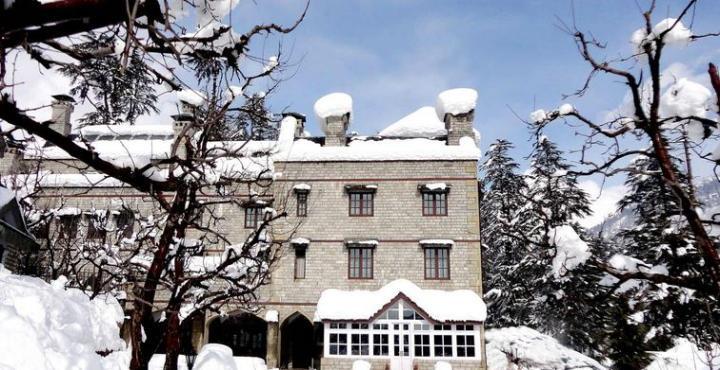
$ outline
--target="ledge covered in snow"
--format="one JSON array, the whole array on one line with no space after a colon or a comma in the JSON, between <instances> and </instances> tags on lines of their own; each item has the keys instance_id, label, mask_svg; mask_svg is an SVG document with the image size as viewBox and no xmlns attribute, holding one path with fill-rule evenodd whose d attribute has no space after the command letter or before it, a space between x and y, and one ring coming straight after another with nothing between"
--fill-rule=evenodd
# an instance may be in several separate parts
<instances>
[{"instance_id":1,"label":"ledge covered in snow","mask_svg":"<svg viewBox=\"0 0 720 370\"><path fill-rule=\"evenodd\" d=\"M427 319L439 322L483 322L486 317L486 308L484 303L477 293L470 290L447 291L422 289L408 280L401 279L394 281L375 291L359 290L349 291L330 289L324 290L317 304L315 321L368 321L374 319L390 303L398 299L406 299L428 315Z\"/></svg>"}]
</instances>

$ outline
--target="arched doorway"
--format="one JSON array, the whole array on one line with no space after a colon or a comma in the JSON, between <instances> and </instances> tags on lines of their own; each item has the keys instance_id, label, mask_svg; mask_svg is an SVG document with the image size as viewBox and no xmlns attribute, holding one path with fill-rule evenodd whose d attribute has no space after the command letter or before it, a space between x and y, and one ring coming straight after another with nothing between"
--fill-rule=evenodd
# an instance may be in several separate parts
<instances>
[{"instance_id":1,"label":"arched doorway","mask_svg":"<svg viewBox=\"0 0 720 370\"><path fill-rule=\"evenodd\" d=\"M312 359L315 352L315 345L313 335L313 326L309 319L297 312L287 318L282 324L280 328L281 334L281 355L280 362L282 368L303 369L308 369L312 365Z\"/></svg>"},{"instance_id":2,"label":"arched doorway","mask_svg":"<svg viewBox=\"0 0 720 370\"><path fill-rule=\"evenodd\" d=\"M246 313L228 316L215 319L210 323L209 329L208 342L224 344L231 348L234 356L243 356L258 357L266 360L267 346L266 338L267 332L267 323L263 320L254 315Z\"/></svg>"}]
</instances>

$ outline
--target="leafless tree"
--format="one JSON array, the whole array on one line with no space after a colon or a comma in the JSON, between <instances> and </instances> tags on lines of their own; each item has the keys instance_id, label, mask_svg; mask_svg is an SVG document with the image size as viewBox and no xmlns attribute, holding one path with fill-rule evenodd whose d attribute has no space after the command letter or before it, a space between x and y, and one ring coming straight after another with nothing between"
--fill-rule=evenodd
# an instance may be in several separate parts
<instances>
[{"instance_id":1,"label":"leafless tree","mask_svg":"<svg viewBox=\"0 0 720 370\"><path fill-rule=\"evenodd\" d=\"M669 18L657 24L653 18L656 8L655 1L651 1L647 10L643 14L643 26L632 36L637 48L632 55L608 59L599 56L605 45L587 33L579 30L574 24L561 26L573 37L581 58L590 65L591 70L583 86L572 95L581 97L589 90L592 81L602 75L620 80L626 87L631 103L630 112L622 112L602 121L594 120L576 109L568 110L555 109L532 123L536 134L554 122L565 122L576 128L577 135L585 139L578 151L580 156L579 163L585 167L572 173L581 176L595 175L611 176L635 170L627 163L636 156L653 157L659 164L663 180L676 197L684 220L693 234L696 246L704 258L706 274L701 276L671 276L640 271L634 272L620 271L609 266L603 266L606 271L623 281L631 279L641 279L699 290L720 297L720 260L717 247L708 231L710 225L717 225L719 221L702 217L697 207L692 187L684 187L680 180L681 170L687 175L692 176L691 149L694 157L704 160L712 160L708 154L701 152L702 145L689 142L686 130L692 125L703 128L702 143L716 138L717 121L702 115L690 115L662 112L662 101L667 98L662 81L664 51L674 42L675 32L682 31L683 42L697 42L720 34L715 29L705 34L690 34L685 25L691 23L698 1L691 0L684 3L682 8L675 18ZM715 91L715 99L720 99L720 81L715 68L711 64L710 73ZM685 169L675 167L672 160L673 153L686 156Z\"/></svg>"},{"instance_id":2,"label":"leafless tree","mask_svg":"<svg viewBox=\"0 0 720 370\"><path fill-rule=\"evenodd\" d=\"M183 316L207 309L215 309L231 301L246 305L255 299L255 291L264 284L279 249L268 233L269 226L286 214L267 205L257 228L247 240L232 240L216 226L224 220L215 210L220 205L242 207L248 200L262 205L264 193L272 179L272 173L260 161L271 153L252 152L241 142L215 142L211 136L234 113L254 114L250 108L238 107L237 101L251 97L244 92L255 84L269 80L271 92L279 82L278 76L286 64L279 48L276 56L269 59L251 54L254 40L290 33L301 23L307 7L289 27L272 23L255 25L238 34L231 25L222 24L233 1L195 0L60 0L51 2L16 0L5 2L0 12L0 119L11 125L2 127L2 143L11 142L27 148L34 146L33 138L38 138L66 152L75 166L91 170L118 181L145 195L152 204L152 213L135 220L137 230L129 237L106 223L107 211L98 210L84 219L93 235L83 234L76 237L51 238L49 250L55 252L52 265L79 278L82 271L93 271L91 291L97 292L121 285L130 291L133 306L130 324L132 356L130 369L145 369L153 352L151 345L142 341L142 329L155 326L153 315L158 291L168 292L170 299L161 309L165 318L163 325L167 369L176 369L180 347L180 327ZM104 156L89 141L73 139L54 130L47 123L36 120L28 113L41 107L27 107L12 96L14 57L26 53L42 69L66 67L116 52L124 66L132 53L141 53L149 72L158 80L175 91L201 87L204 91L201 104L183 107L185 124L173 142L169 157L136 164L120 163ZM77 48L78 37L91 32L101 32L115 40L115 44L91 50ZM202 258L202 246L210 243L228 245L226 252L213 263L196 266L196 258ZM198 10L199 27L189 32L179 19L179 13ZM261 190L248 199L227 196L241 191ZM101 241L108 233L116 233L111 244ZM249 62L266 65L258 70L248 67ZM57 212L45 214L44 218L60 217ZM61 245L60 239L68 239L67 245Z\"/></svg>"}]
</instances>

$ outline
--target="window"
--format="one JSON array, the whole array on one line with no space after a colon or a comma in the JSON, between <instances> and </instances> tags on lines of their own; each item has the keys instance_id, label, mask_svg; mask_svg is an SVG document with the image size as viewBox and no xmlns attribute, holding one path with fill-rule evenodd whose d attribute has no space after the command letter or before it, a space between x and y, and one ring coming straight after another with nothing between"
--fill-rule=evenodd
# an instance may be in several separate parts
<instances>
[{"instance_id":1,"label":"window","mask_svg":"<svg viewBox=\"0 0 720 370\"><path fill-rule=\"evenodd\" d=\"M475 357L475 339L474 335L470 334L470 335L461 334L457 336L457 357Z\"/></svg>"},{"instance_id":2,"label":"window","mask_svg":"<svg viewBox=\"0 0 720 370\"><path fill-rule=\"evenodd\" d=\"M245 207L245 228L257 228L262 223L263 217L263 209L265 208L259 207Z\"/></svg>"},{"instance_id":3,"label":"window","mask_svg":"<svg viewBox=\"0 0 720 370\"><path fill-rule=\"evenodd\" d=\"M425 258L425 279L450 279L449 254L449 248L424 248Z\"/></svg>"},{"instance_id":4,"label":"window","mask_svg":"<svg viewBox=\"0 0 720 370\"><path fill-rule=\"evenodd\" d=\"M335 355L347 355L347 334L331 333L329 337L330 341L329 346L329 350L330 354Z\"/></svg>"},{"instance_id":5,"label":"window","mask_svg":"<svg viewBox=\"0 0 720 370\"><path fill-rule=\"evenodd\" d=\"M369 334L351 334L351 355L369 355Z\"/></svg>"},{"instance_id":6,"label":"window","mask_svg":"<svg viewBox=\"0 0 720 370\"><path fill-rule=\"evenodd\" d=\"M452 357L452 336L448 334L449 335L434 335L434 357Z\"/></svg>"},{"instance_id":7,"label":"window","mask_svg":"<svg viewBox=\"0 0 720 370\"><path fill-rule=\"evenodd\" d=\"M306 217L307 215L307 207L308 193L304 192L299 192L296 194L297 204L297 217Z\"/></svg>"},{"instance_id":8,"label":"window","mask_svg":"<svg viewBox=\"0 0 720 370\"><path fill-rule=\"evenodd\" d=\"M134 213L131 211L126 209L119 212L116 216L116 226L119 233L117 237L127 239L132 238L134 231L134 219L135 221Z\"/></svg>"},{"instance_id":9,"label":"window","mask_svg":"<svg viewBox=\"0 0 720 370\"><path fill-rule=\"evenodd\" d=\"M354 279L373 279L373 248L348 248L349 254L349 278Z\"/></svg>"},{"instance_id":10,"label":"window","mask_svg":"<svg viewBox=\"0 0 720 370\"><path fill-rule=\"evenodd\" d=\"M349 192L349 212L350 216L373 216L374 210L374 193L370 192Z\"/></svg>"},{"instance_id":11,"label":"window","mask_svg":"<svg viewBox=\"0 0 720 370\"><path fill-rule=\"evenodd\" d=\"M87 238L94 241L99 242L104 242L106 234L106 231L104 222L104 218L96 215L92 215L88 217L88 229Z\"/></svg>"},{"instance_id":12,"label":"window","mask_svg":"<svg viewBox=\"0 0 720 370\"><path fill-rule=\"evenodd\" d=\"M0 263L3 263L3 260L5 249L4 245L0 244Z\"/></svg>"},{"instance_id":13,"label":"window","mask_svg":"<svg viewBox=\"0 0 720 370\"><path fill-rule=\"evenodd\" d=\"M59 227L60 239L76 239L77 233L80 217L79 215L66 215L60 216Z\"/></svg>"},{"instance_id":14,"label":"window","mask_svg":"<svg viewBox=\"0 0 720 370\"><path fill-rule=\"evenodd\" d=\"M447 216L447 193L441 192L443 193L433 192L435 193L425 192L422 195L422 208L423 216Z\"/></svg>"},{"instance_id":15,"label":"window","mask_svg":"<svg viewBox=\"0 0 720 370\"><path fill-rule=\"evenodd\" d=\"M373 356L387 356L389 353L389 334L373 334Z\"/></svg>"},{"instance_id":16,"label":"window","mask_svg":"<svg viewBox=\"0 0 720 370\"><path fill-rule=\"evenodd\" d=\"M295 247L295 270L294 275L295 279L304 279L306 272L306 248Z\"/></svg>"},{"instance_id":17,"label":"window","mask_svg":"<svg viewBox=\"0 0 720 370\"><path fill-rule=\"evenodd\" d=\"M415 357L430 357L430 335L418 334L414 334L414 353Z\"/></svg>"}]
</instances>

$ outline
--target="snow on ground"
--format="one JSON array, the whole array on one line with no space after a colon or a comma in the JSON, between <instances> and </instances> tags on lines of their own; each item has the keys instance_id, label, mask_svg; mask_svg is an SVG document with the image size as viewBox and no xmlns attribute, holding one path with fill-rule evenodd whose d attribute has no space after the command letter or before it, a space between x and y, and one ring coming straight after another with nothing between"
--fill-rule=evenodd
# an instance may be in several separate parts
<instances>
[{"instance_id":1,"label":"snow on ground","mask_svg":"<svg viewBox=\"0 0 720 370\"><path fill-rule=\"evenodd\" d=\"M192 366L192 370L267 370L267 367L263 359L254 357L233 357L231 349L225 345L214 343L209 343L204 345L196 357ZM148 367L149 370L163 370L166 355L160 354L153 355ZM178 370L190 370L187 357L181 354L178 359Z\"/></svg>"},{"instance_id":2,"label":"snow on ground","mask_svg":"<svg viewBox=\"0 0 720 370\"><path fill-rule=\"evenodd\" d=\"M720 345L715 344L713 348L708 351L700 350L697 346L686 339L680 339L675 342L674 347L664 352L655 353L653 362L644 370L708 370L720 368Z\"/></svg>"},{"instance_id":3,"label":"snow on ground","mask_svg":"<svg viewBox=\"0 0 720 370\"><path fill-rule=\"evenodd\" d=\"M564 370L568 369L583 370L602 370L606 369L600 363L584 355L561 345L553 338L526 327L513 327L509 328L486 330L486 346L488 366L489 370Z\"/></svg>"},{"instance_id":4,"label":"snow on ground","mask_svg":"<svg viewBox=\"0 0 720 370\"><path fill-rule=\"evenodd\" d=\"M366 361L362 360L355 360L352 366L352 370L371 370L372 367L370 363Z\"/></svg>"},{"instance_id":5,"label":"snow on ground","mask_svg":"<svg viewBox=\"0 0 720 370\"><path fill-rule=\"evenodd\" d=\"M331 320L368 320L376 314L387 304L401 293L429 315L431 319L442 322L463 321L483 322L486 317L486 307L481 298L474 292L470 290L443 291L439 290L422 289L408 280L401 279L393 281L376 291L358 290L349 291L334 289L328 289L323 291L318 302L314 321Z\"/></svg>"},{"instance_id":6,"label":"snow on ground","mask_svg":"<svg viewBox=\"0 0 720 370\"><path fill-rule=\"evenodd\" d=\"M122 309L116 300L110 296L91 300L79 289L64 289L66 279L61 278L49 284L38 278L14 275L0 265L0 337L0 369L30 370L55 369L92 370L117 369L117 365L107 361L95 352L100 351L123 351L126 345L119 335L119 324L123 321L124 315Z\"/></svg>"}]
</instances>

